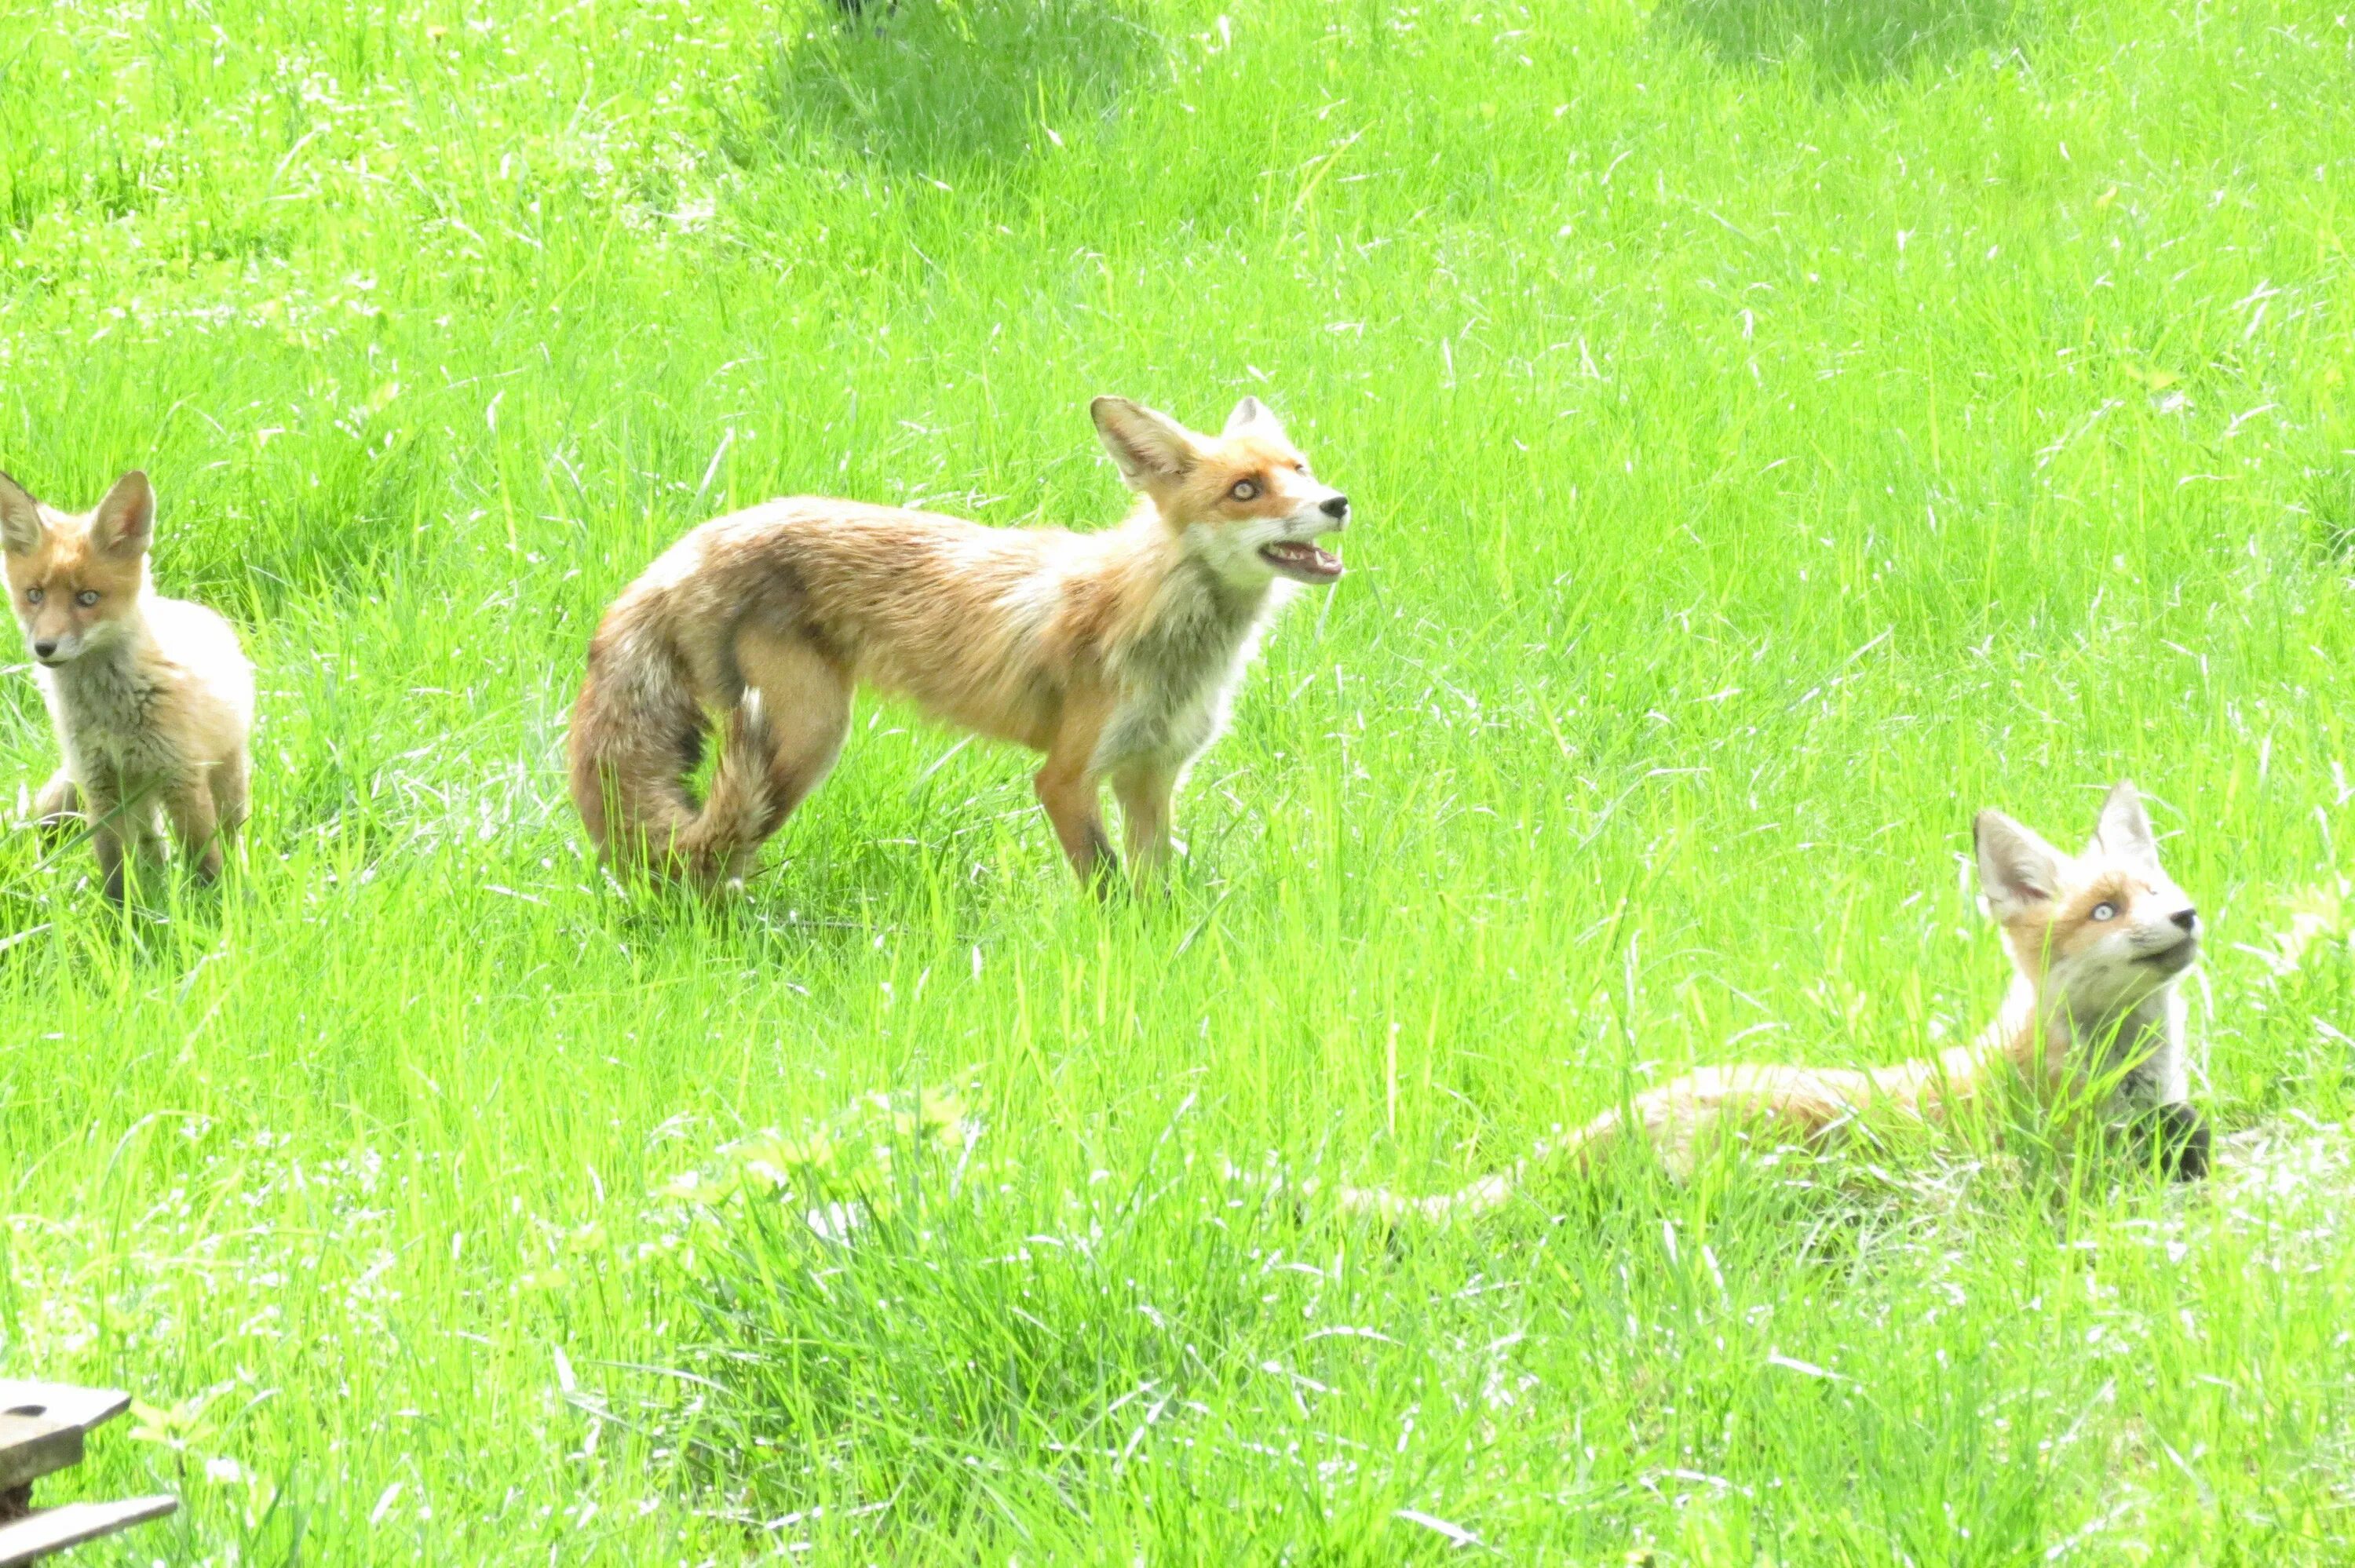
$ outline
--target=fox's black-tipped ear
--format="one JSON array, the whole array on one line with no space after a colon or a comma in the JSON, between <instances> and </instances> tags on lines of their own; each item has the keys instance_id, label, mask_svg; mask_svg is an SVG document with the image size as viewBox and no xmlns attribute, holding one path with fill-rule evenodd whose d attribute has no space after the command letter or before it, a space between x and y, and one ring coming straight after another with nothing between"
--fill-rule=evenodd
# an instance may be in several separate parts
<instances>
[{"instance_id":1,"label":"fox's black-tipped ear","mask_svg":"<svg viewBox=\"0 0 2355 1568\"><path fill-rule=\"evenodd\" d=\"M2127 781L2120 781L2108 792L2099 816L2093 843L2094 851L2137 862L2155 870L2158 867L2158 855L2154 832L2136 786Z\"/></svg>"},{"instance_id":2,"label":"fox's black-tipped ear","mask_svg":"<svg viewBox=\"0 0 2355 1568\"><path fill-rule=\"evenodd\" d=\"M1222 434L1231 438L1249 431L1282 439L1284 433L1282 423L1256 397L1246 396L1238 402L1227 419Z\"/></svg>"},{"instance_id":3,"label":"fox's black-tipped ear","mask_svg":"<svg viewBox=\"0 0 2355 1568\"><path fill-rule=\"evenodd\" d=\"M33 496L11 477L0 472L0 543L9 554L29 555L39 549L45 531L38 506Z\"/></svg>"},{"instance_id":4,"label":"fox's black-tipped ear","mask_svg":"<svg viewBox=\"0 0 2355 1568\"><path fill-rule=\"evenodd\" d=\"M2038 834L1998 810L1980 811L1973 825L1978 875L1991 912L1998 920L2006 920L2051 902L2060 888L2064 857Z\"/></svg>"},{"instance_id":5,"label":"fox's black-tipped ear","mask_svg":"<svg viewBox=\"0 0 2355 1568\"><path fill-rule=\"evenodd\" d=\"M1146 490L1180 479L1191 469L1199 453L1193 434L1172 418L1126 398L1105 396L1093 399L1090 410L1102 441L1131 489Z\"/></svg>"},{"instance_id":6,"label":"fox's black-tipped ear","mask_svg":"<svg viewBox=\"0 0 2355 1568\"><path fill-rule=\"evenodd\" d=\"M134 556L144 553L152 542L155 508L154 493L144 471L133 470L121 477L100 503L91 519L91 541L96 549L117 556Z\"/></svg>"}]
</instances>

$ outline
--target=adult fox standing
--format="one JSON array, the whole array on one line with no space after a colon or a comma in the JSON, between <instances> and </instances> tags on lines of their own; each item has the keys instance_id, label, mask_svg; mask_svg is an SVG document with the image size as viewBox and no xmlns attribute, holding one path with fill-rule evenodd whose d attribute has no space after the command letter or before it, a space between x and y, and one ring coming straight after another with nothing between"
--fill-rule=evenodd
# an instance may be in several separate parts
<instances>
[{"instance_id":1,"label":"adult fox standing","mask_svg":"<svg viewBox=\"0 0 2355 1568\"><path fill-rule=\"evenodd\" d=\"M154 594L149 560L155 514L155 494L144 471L124 474L91 513L74 516L43 505L14 480L0 474L0 535L11 601L38 668L35 671L63 757L63 765L40 792L37 807L45 820L86 810L108 898L123 899L126 852L155 857L162 844L155 816L160 806L186 860L205 881L219 874L226 841L247 816L254 675L230 625L208 608Z\"/></svg>"},{"instance_id":2,"label":"adult fox standing","mask_svg":"<svg viewBox=\"0 0 2355 1568\"><path fill-rule=\"evenodd\" d=\"M1263 627L1297 583L1331 583L1343 565L1313 541L1345 525L1348 498L1316 481L1274 417L1255 398L1244 397L1215 438L1122 397L1097 397L1091 409L1099 435L1139 503L1124 524L1101 533L996 528L928 513L808 496L773 501L698 526L662 556L609 607L593 641L569 736L571 795L602 853L624 874L649 873L709 890L743 875L759 846L828 773L847 736L856 683L909 695L941 720L1045 753L1035 790L1073 868L1092 885L1117 868L1101 821L1100 784L1108 778L1123 809L1131 868L1141 883L1167 858L1171 793L1188 765L1219 734ZM699 806L687 789L712 730L724 725L723 751Z\"/></svg>"}]
</instances>

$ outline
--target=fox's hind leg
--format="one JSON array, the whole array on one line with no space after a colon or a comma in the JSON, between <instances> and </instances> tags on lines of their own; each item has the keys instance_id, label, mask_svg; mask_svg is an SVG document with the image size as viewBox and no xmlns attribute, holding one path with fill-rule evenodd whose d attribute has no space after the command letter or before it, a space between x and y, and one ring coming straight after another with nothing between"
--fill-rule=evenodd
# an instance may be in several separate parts
<instances>
[{"instance_id":1,"label":"fox's hind leg","mask_svg":"<svg viewBox=\"0 0 2355 1568\"><path fill-rule=\"evenodd\" d=\"M67 825L64 819L80 815L82 809L82 793L69 769L61 765L35 796L33 805L35 819L44 829Z\"/></svg>"},{"instance_id":2,"label":"fox's hind leg","mask_svg":"<svg viewBox=\"0 0 2355 1568\"><path fill-rule=\"evenodd\" d=\"M84 794L67 768L61 765L32 799L33 823L40 842L46 846L55 846L83 824Z\"/></svg>"},{"instance_id":3,"label":"fox's hind leg","mask_svg":"<svg viewBox=\"0 0 2355 1568\"><path fill-rule=\"evenodd\" d=\"M739 634L736 650L739 672L747 685L760 692L773 744L770 766L770 812L760 832L763 839L776 832L797 806L824 780L837 760L850 726L853 682L850 673L804 638L755 626ZM728 873L731 878L743 875L753 853L747 849Z\"/></svg>"}]
</instances>

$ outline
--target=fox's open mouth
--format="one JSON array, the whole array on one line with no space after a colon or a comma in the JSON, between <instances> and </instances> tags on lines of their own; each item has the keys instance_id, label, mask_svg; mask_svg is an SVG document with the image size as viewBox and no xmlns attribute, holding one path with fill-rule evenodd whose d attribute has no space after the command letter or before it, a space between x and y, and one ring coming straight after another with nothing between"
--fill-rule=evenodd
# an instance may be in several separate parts
<instances>
[{"instance_id":1,"label":"fox's open mouth","mask_svg":"<svg viewBox=\"0 0 2355 1568\"><path fill-rule=\"evenodd\" d=\"M1311 543L1303 541L1279 541L1263 546L1259 552L1263 559L1282 574L1307 582L1317 583L1329 582L1343 575L1344 567L1340 558Z\"/></svg>"},{"instance_id":2,"label":"fox's open mouth","mask_svg":"<svg viewBox=\"0 0 2355 1568\"><path fill-rule=\"evenodd\" d=\"M2200 945L2196 939L2186 939L2160 951L2138 955L2137 960L2158 969L2171 971L2188 968L2196 959Z\"/></svg>"}]
</instances>

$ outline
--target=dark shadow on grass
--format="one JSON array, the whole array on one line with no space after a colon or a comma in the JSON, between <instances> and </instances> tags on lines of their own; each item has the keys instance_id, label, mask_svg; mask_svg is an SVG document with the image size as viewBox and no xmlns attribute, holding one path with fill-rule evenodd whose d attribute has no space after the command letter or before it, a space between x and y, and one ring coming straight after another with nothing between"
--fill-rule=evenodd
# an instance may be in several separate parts
<instances>
[{"instance_id":1,"label":"dark shadow on grass","mask_svg":"<svg viewBox=\"0 0 2355 1568\"><path fill-rule=\"evenodd\" d=\"M817 142L893 165L937 174L955 169L1012 164L1101 124L1114 113L1126 83L1158 49L1158 38L1125 6L1112 0L909 0L895 9L870 4L863 13L842 16L831 5L811 12L806 32L781 43L755 95L759 112L728 135L728 152L749 164Z\"/></svg>"},{"instance_id":2,"label":"dark shadow on grass","mask_svg":"<svg viewBox=\"0 0 2355 1568\"><path fill-rule=\"evenodd\" d=\"M1828 82L1842 85L1902 74L1921 63L1943 63L1975 48L2014 45L2029 35L2033 9L2030 0L1665 0L1657 15L1664 25L1703 44L1724 65L1747 68L1790 67L1811 69Z\"/></svg>"}]
</instances>

